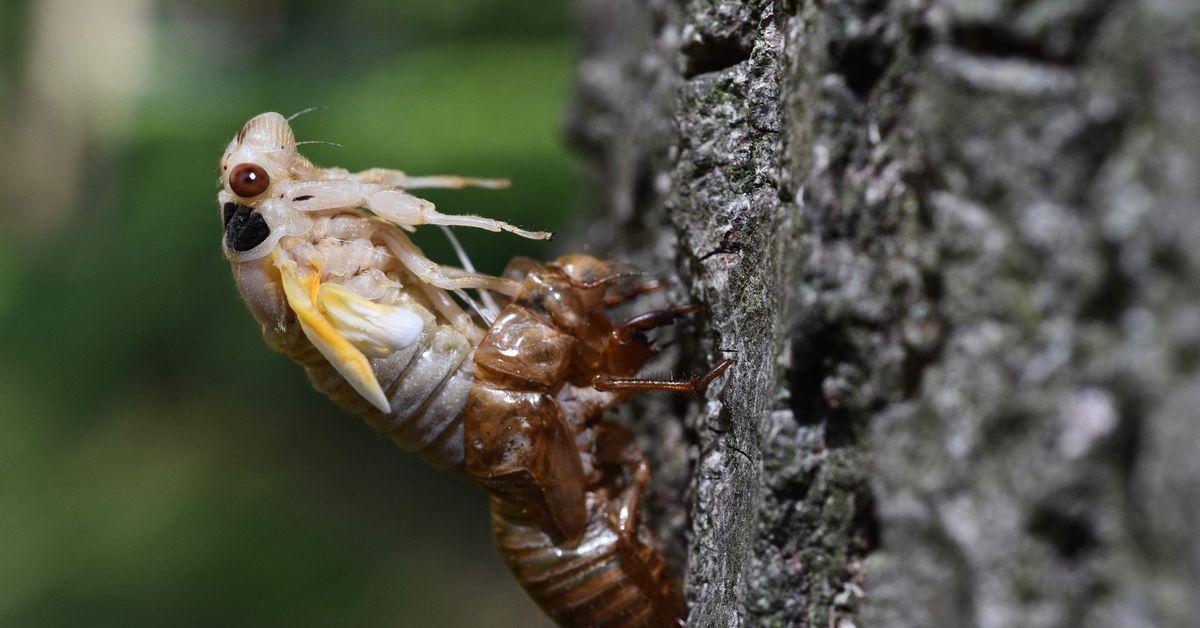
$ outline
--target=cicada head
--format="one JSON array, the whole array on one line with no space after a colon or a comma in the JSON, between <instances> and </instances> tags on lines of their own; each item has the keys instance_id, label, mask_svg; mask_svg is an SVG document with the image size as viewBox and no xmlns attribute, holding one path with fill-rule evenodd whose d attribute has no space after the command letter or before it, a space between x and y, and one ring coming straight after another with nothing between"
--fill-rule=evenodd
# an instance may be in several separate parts
<instances>
[{"instance_id":1,"label":"cicada head","mask_svg":"<svg viewBox=\"0 0 1200 628\"><path fill-rule=\"evenodd\" d=\"M295 180L300 172L312 167L310 162L299 154L294 134L286 118L279 113L267 112L250 119L234 137L225 150L220 162L221 190L218 195L224 226L224 251L233 262L257 261L268 255L280 238L290 232L302 231L308 220L280 198L283 184Z\"/></svg>"},{"instance_id":2,"label":"cicada head","mask_svg":"<svg viewBox=\"0 0 1200 628\"><path fill-rule=\"evenodd\" d=\"M271 197L279 182L288 179L297 160L304 160L298 153L295 137L286 118L279 113L267 112L256 116L247 122L227 146L220 163L223 188L244 204L254 207L263 199Z\"/></svg>"}]
</instances>

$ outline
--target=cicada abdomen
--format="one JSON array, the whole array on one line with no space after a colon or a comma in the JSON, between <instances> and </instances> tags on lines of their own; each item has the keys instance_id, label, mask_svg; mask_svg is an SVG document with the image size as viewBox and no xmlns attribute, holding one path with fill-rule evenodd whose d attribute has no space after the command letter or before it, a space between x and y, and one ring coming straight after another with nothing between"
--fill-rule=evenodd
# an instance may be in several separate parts
<instances>
[{"instance_id":1,"label":"cicada abdomen","mask_svg":"<svg viewBox=\"0 0 1200 628\"><path fill-rule=\"evenodd\" d=\"M463 461L463 411L473 382L474 367L471 360L474 344L469 337L431 312L429 303L418 294L405 293L399 286L385 286L379 292L378 303L400 304L418 320L419 330L404 346L366 357L366 363L387 402L387 410L381 409L353 386L344 374L304 331L300 313L288 305L285 285L290 279L280 277L281 272L265 260L257 266L241 264L236 274L237 283L247 301L278 304L258 312L264 335L269 345L303 366L314 387L352 414L360 416L375 429L437 468L459 472ZM332 284L348 279L328 271L308 281Z\"/></svg>"},{"instance_id":2,"label":"cicada abdomen","mask_svg":"<svg viewBox=\"0 0 1200 628\"><path fill-rule=\"evenodd\" d=\"M680 625L684 616L684 607L677 580L655 548L644 526L638 524L634 530L621 530L615 522L611 502L606 495L589 491L587 495L587 527L577 539L567 542L555 542L515 505L492 499L493 533L500 553L517 579L536 603L559 624L565 626L641 627L674 628Z\"/></svg>"}]
</instances>

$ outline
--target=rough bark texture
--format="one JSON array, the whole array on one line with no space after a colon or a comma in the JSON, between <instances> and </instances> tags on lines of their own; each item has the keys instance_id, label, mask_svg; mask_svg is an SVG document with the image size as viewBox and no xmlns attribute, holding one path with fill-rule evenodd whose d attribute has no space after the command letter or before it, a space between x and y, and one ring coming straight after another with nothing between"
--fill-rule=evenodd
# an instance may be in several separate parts
<instances>
[{"instance_id":1,"label":"rough bark texture","mask_svg":"<svg viewBox=\"0 0 1200 628\"><path fill-rule=\"evenodd\" d=\"M728 377L699 401L650 399L635 416L656 459L658 492L651 503L667 538L686 539L686 582L692 626L1196 626L1200 617L1200 206L1200 5L1180 0L884 1L578 0L583 45L580 83L569 131L589 164L600 216L586 234L591 247L674 278L674 298L704 305L706 314L684 334L678 371L697 370L727 354L738 360Z\"/></svg>"}]
</instances>

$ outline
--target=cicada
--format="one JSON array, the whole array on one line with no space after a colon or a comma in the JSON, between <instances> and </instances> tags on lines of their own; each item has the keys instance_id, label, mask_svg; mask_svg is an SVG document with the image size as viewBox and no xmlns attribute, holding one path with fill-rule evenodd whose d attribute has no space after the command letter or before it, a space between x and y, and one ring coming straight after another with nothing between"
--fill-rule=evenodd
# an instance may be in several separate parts
<instances>
[{"instance_id":1,"label":"cicada","mask_svg":"<svg viewBox=\"0 0 1200 628\"><path fill-rule=\"evenodd\" d=\"M638 378L638 371L656 352L645 332L694 311L687 307L666 308L614 323L607 309L646 290L626 267L582 255L569 255L544 265L518 257L501 277L477 273L460 247L462 266L439 265L425 256L407 235L420 226L471 227L541 240L551 236L480 216L444 214L411 191L424 188L505 187L508 181L450 176L410 176L400 170L374 169L358 172L316 166L301 154L287 117L268 112L250 119L230 141L220 160L219 208L224 227L223 248L239 291L269 345L303 366L314 387L424 461L482 485L491 495L494 535L500 552L524 588L546 612L564 626L676 626L685 608L678 581L656 549L656 542L639 513L640 497L652 478L644 455L627 430L604 418L605 411L642 390L700 391L731 364L726 359L702 377L673 381Z\"/></svg>"}]
</instances>

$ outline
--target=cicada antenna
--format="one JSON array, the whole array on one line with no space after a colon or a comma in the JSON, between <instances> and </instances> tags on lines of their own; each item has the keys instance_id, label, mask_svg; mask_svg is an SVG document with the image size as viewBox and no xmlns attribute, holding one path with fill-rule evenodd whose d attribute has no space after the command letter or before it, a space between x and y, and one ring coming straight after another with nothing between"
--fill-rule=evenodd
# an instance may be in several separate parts
<instances>
[{"instance_id":1,"label":"cicada antenna","mask_svg":"<svg viewBox=\"0 0 1200 628\"><path fill-rule=\"evenodd\" d=\"M323 105L305 108L286 117L286 121L290 123L293 120L305 114L318 110L327 110L331 107L327 105ZM339 143L322 140L307 140L305 141L299 141L294 144L297 146L311 144L322 144L334 146L339 148L344 147Z\"/></svg>"},{"instance_id":2,"label":"cicada antenna","mask_svg":"<svg viewBox=\"0 0 1200 628\"><path fill-rule=\"evenodd\" d=\"M286 121L290 123L291 121L300 116L317 110L328 110L330 106L326 105L322 105L320 106L315 106L306 108L296 112L286 117Z\"/></svg>"},{"instance_id":3,"label":"cicada antenna","mask_svg":"<svg viewBox=\"0 0 1200 628\"><path fill-rule=\"evenodd\" d=\"M340 148L344 146L342 144L330 141L320 140L308 140L304 141L299 141L294 144L297 146L309 144L319 144L328 145Z\"/></svg>"}]
</instances>

